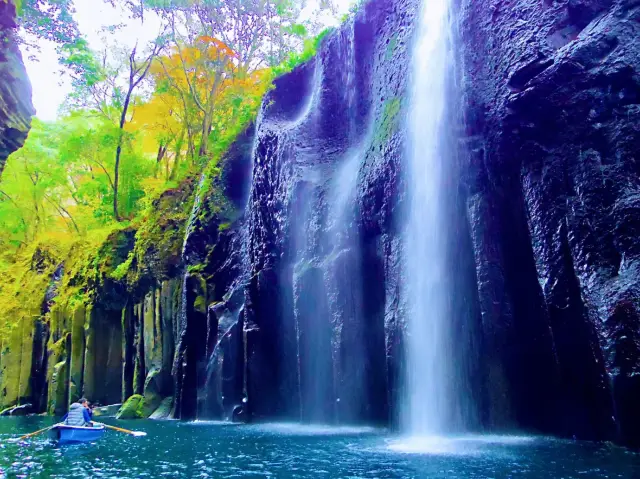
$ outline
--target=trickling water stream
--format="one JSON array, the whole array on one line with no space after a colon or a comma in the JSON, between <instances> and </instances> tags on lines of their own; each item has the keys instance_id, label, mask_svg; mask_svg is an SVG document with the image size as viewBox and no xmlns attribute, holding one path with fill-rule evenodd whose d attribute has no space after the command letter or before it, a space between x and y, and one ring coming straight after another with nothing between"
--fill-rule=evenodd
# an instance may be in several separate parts
<instances>
[{"instance_id":1,"label":"trickling water stream","mask_svg":"<svg viewBox=\"0 0 640 479\"><path fill-rule=\"evenodd\" d=\"M343 67L339 79L341 87L341 103L344 107L346 126L334 132L337 148L326 156L327 160L302 171L301 175L304 181L299 184L295 207L296 228L294 244L296 263L294 268L295 308L297 334L301 416L304 421L323 423L338 421L349 422L357 417L364 399L363 375L360 370L364 361L363 329L359 246L356 230L356 215L355 200L360 168L371 142L371 135L358 122L354 23L349 23L336 39L335 57ZM323 68L317 65L312 98L320 96L316 89L317 72ZM318 125L307 122L305 129L315 129Z\"/></svg>"},{"instance_id":2,"label":"trickling water stream","mask_svg":"<svg viewBox=\"0 0 640 479\"><path fill-rule=\"evenodd\" d=\"M451 322L448 304L450 293L447 286L446 251L447 243L447 227L443 204L443 191L444 165L449 156L443 138L447 126L445 118L448 73L451 65L449 24L449 0L424 1L414 49L412 80L408 126L409 135L408 168L410 207L406 237L406 253L405 262L407 282L408 328L406 382L406 400L402 417L404 429L412 435L429 435L445 433L449 429L451 394L449 387L450 367L447 346L447 329Z\"/></svg>"}]
</instances>

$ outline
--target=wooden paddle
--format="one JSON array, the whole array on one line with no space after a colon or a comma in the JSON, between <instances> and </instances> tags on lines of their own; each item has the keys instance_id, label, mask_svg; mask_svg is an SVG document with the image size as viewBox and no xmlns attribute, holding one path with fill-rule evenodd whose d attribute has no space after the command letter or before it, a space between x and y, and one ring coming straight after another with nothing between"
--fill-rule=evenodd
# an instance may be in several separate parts
<instances>
[{"instance_id":1,"label":"wooden paddle","mask_svg":"<svg viewBox=\"0 0 640 479\"><path fill-rule=\"evenodd\" d=\"M37 435L42 433L48 431L57 425L58 424L55 424L51 426L37 431L23 436L18 438L13 441L18 442L19 442Z\"/></svg>"},{"instance_id":2,"label":"wooden paddle","mask_svg":"<svg viewBox=\"0 0 640 479\"><path fill-rule=\"evenodd\" d=\"M132 435L137 437L146 436L147 434L146 432L138 431L133 431L113 426L102 423L96 423L94 424L99 424L105 426L106 428L114 430L120 432Z\"/></svg>"}]
</instances>

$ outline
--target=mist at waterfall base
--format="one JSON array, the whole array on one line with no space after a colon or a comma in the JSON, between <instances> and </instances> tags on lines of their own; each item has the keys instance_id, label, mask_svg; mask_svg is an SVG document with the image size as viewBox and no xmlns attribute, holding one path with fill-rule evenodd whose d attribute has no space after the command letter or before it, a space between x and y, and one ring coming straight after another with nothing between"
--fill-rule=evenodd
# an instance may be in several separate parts
<instances>
[{"instance_id":1,"label":"mist at waterfall base","mask_svg":"<svg viewBox=\"0 0 640 479\"><path fill-rule=\"evenodd\" d=\"M640 455L609 445L538 438L487 436L482 439L460 437L454 451L442 444L429 455L396 452L388 447L390 440L385 432L371 428L308 426L288 424L236 425L228 423L161 421L118 421L117 426L148 432L146 437L134 437L109 431L104 439L93 444L57 447L44 436L39 436L25 444L7 442L8 438L36 430L52 423L53 419L36 417L12 418L1 417L0 422L0 478L6 479L19 477L56 479L169 477L174 478L263 478L267 477L288 478L454 478L513 477L531 479L562 477L566 479L617 478L640 477Z\"/></svg>"}]
</instances>

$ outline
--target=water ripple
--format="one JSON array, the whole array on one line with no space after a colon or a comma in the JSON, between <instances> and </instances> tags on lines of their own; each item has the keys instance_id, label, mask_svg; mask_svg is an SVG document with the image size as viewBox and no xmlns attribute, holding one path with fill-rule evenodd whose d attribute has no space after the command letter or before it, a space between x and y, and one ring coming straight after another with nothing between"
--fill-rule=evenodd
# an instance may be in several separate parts
<instances>
[{"instance_id":1,"label":"water ripple","mask_svg":"<svg viewBox=\"0 0 640 479\"><path fill-rule=\"evenodd\" d=\"M620 448L603 445L518 436L468 436L419 439L395 438L380 430L369 428L341 428L292 424L265 424L230 427L218 424L166 422L122 422L124 428L145 430L149 436L137 438L110 432L104 439L92 445L57 447L43 437L21 444L5 442L12 435L22 434L44 427L41 419L17 420L0 420L0 479L27 478L77 479L94 478L240 478L391 478L471 478L478 479L511 477L521 479L560 477L567 479L597 478L606 475L612 478L640 477L640 456Z\"/></svg>"}]
</instances>

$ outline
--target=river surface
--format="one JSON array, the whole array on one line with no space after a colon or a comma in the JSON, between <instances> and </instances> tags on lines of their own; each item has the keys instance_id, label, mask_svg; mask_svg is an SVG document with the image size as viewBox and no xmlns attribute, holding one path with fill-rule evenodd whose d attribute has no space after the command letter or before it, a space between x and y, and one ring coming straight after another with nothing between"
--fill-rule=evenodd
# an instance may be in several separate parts
<instances>
[{"instance_id":1,"label":"river surface","mask_svg":"<svg viewBox=\"0 0 640 479\"><path fill-rule=\"evenodd\" d=\"M444 439L402 440L381 430L285 424L243 425L200 422L193 423L140 421L118 421L118 426L148 432L146 437L133 437L110 431L98 443L58 447L44 436L19 444L7 442L9 438L37 430L50 424L52 420L41 418L0 418L0 479L17 478L278 478L562 478L640 478L640 455L612 445L518 436L472 436Z\"/></svg>"}]
</instances>

